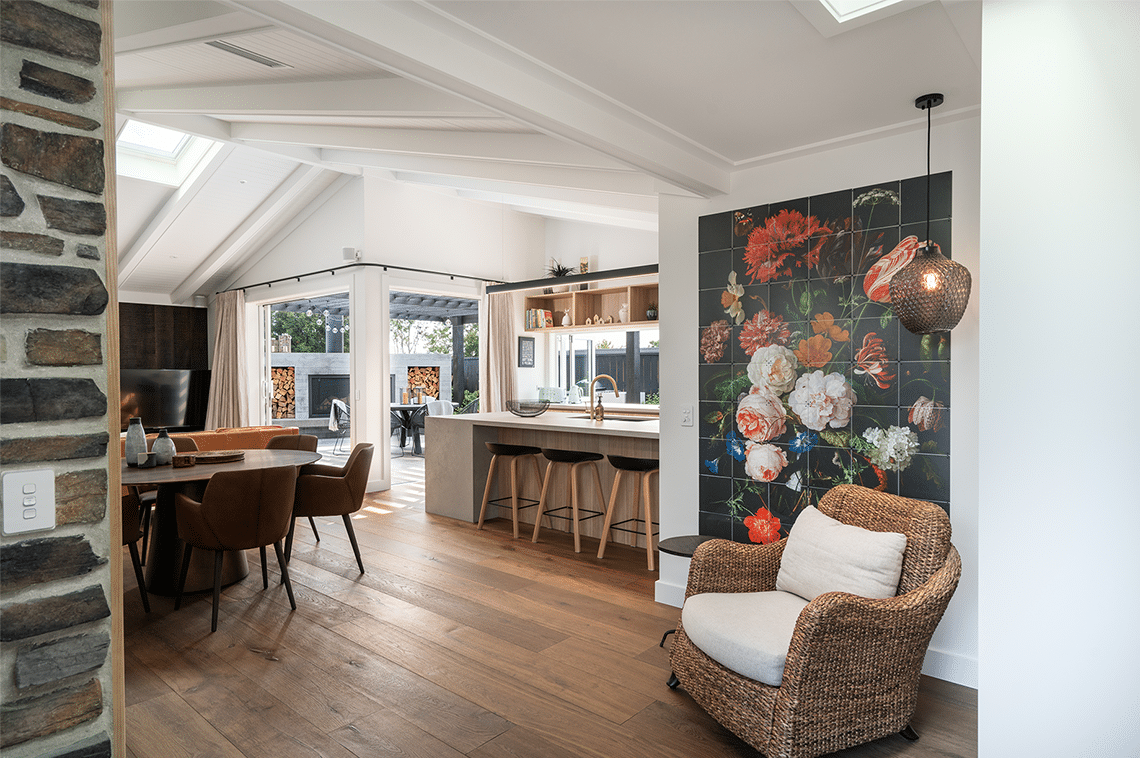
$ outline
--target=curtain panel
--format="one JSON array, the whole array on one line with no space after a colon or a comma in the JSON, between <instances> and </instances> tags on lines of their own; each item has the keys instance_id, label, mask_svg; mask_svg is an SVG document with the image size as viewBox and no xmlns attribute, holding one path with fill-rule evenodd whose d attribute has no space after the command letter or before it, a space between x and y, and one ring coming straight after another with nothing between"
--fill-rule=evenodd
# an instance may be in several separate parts
<instances>
[{"instance_id":1,"label":"curtain panel","mask_svg":"<svg viewBox=\"0 0 1140 758\"><path fill-rule=\"evenodd\" d=\"M245 325L245 293L241 290L220 293L215 300L215 347L212 367L210 392L205 425L207 430L229 427L240 427L248 425L249 417L246 395L247 384L244 343Z\"/></svg>"}]
</instances>

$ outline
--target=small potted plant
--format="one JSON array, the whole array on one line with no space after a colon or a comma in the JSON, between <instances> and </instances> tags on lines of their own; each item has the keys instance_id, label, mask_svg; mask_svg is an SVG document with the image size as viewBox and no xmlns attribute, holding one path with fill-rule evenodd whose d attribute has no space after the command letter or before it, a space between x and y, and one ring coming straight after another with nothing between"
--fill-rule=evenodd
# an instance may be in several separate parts
<instances>
[{"instance_id":1,"label":"small potted plant","mask_svg":"<svg viewBox=\"0 0 1140 758\"><path fill-rule=\"evenodd\" d=\"M647 305L646 314L647 320L657 320L658 316L658 307L656 302L651 301Z\"/></svg>"},{"instance_id":2,"label":"small potted plant","mask_svg":"<svg viewBox=\"0 0 1140 758\"><path fill-rule=\"evenodd\" d=\"M550 264L546 270L547 277L552 278L562 278L577 273L576 269L572 267L563 265L552 258ZM547 288L547 294L554 292L564 292L569 290L569 285L556 288Z\"/></svg>"}]
</instances>

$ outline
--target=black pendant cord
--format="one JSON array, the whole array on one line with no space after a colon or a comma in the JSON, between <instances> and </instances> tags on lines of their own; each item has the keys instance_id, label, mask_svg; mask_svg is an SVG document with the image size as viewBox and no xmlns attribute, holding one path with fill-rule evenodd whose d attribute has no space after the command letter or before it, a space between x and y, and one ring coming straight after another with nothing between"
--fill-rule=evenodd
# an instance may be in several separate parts
<instances>
[{"instance_id":1,"label":"black pendant cord","mask_svg":"<svg viewBox=\"0 0 1140 758\"><path fill-rule=\"evenodd\" d=\"M930 204L931 182L931 117L932 105L926 108L928 119L927 148L927 166L926 189L926 246L929 246L930 238Z\"/></svg>"}]
</instances>

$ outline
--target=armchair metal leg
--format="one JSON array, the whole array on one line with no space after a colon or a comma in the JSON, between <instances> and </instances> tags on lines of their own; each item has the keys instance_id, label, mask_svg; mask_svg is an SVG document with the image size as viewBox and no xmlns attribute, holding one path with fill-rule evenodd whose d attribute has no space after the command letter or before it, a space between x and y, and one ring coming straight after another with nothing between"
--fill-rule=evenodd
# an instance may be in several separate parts
<instances>
[{"instance_id":1,"label":"armchair metal leg","mask_svg":"<svg viewBox=\"0 0 1140 758\"><path fill-rule=\"evenodd\" d=\"M312 529L316 541L319 542L320 538L316 527L314 518L311 516L309 516L308 519Z\"/></svg>"},{"instance_id":2,"label":"armchair metal leg","mask_svg":"<svg viewBox=\"0 0 1140 758\"><path fill-rule=\"evenodd\" d=\"M675 628L666 631L663 635L659 644L659 647L663 648L666 640L670 634L675 634L677 630Z\"/></svg>"},{"instance_id":3,"label":"armchair metal leg","mask_svg":"<svg viewBox=\"0 0 1140 758\"><path fill-rule=\"evenodd\" d=\"M671 672L670 676L667 682L667 686L671 689L676 689L680 682L675 673Z\"/></svg>"},{"instance_id":4,"label":"armchair metal leg","mask_svg":"<svg viewBox=\"0 0 1140 758\"><path fill-rule=\"evenodd\" d=\"M343 517L344 522L361 574L365 574L365 571L357 541L351 522L351 518L350 514L344 514Z\"/></svg>"},{"instance_id":5,"label":"armchair metal leg","mask_svg":"<svg viewBox=\"0 0 1140 758\"><path fill-rule=\"evenodd\" d=\"M284 553L283 553L285 562L288 563L290 558L295 526L295 517L290 519L290 526L284 544ZM280 581L282 583L286 583L286 577L283 571Z\"/></svg>"},{"instance_id":6,"label":"armchair metal leg","mask_svg":"<svg viewBox=\"0 0 1140 758\"><path fill-rule=\"evenodd\" d=\"M211 622L211 633L216 632L217 626L220 602L221 578L221 573L224 554L222 550L215 551L214 572L213 597L213 604Z\"/></svg>"},{"instance_id":7,"label":"armchair metal leg","mask_svg":"<svg viewBox=\"0 0 1140 758\"><path fill-rule=\"evenodd\" d=\"M193 547L187 543L183 543L183 560L179 577L175 601L175 610L180 609L183 594L192 553Z\"/></svg>"},{"instance_id":8,"label":"armchair metal leg","mask_svg":"<svg viewBox=\"0 0 1140 758\"><path fill-rule=\"evenodd\" d=\"M919 734L908 724L900 731L900 735L909 741L913 742L919 740Z\"/></svg>"},{"instance_id":9,"label":"armchair metal leg","mask_svg":"<svg viewBox=\"0 0 1140 758\"><path fill-rule=\"evenodd\" d=\"M283 579L292 610L296 610L296 604L286 563L281 544L281 540L274 543L275 551L281 571Z\"/></svg>"},{"instance_id":10,"label":"armchair metal leg","mask_svg":"<svg viewBox=\"0 0 1140 758\"><path fill-rule=\"evenodd\" d=\"M259 549L262 572L263 580L263 589L268 589L268 583L267 558L265 546L261 546Z\"/></svg>"}]
</instances>

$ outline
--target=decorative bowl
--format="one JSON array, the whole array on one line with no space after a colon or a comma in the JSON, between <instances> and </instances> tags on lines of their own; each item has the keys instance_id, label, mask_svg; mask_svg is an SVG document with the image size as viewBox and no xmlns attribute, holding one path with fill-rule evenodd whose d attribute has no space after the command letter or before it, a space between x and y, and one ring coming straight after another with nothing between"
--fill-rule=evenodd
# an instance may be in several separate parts
<instances>
[{"instance_id":1,"label":"decorative bowl","mask_svg":"<svg viewBox=\"0 0 1140 758\"><path fill-rule=\"evenodd\" d=\"M515 415L522 417L536 417L546 411L550 403L550 400L508 400L506 404L509 411Z\"/></svg>"}]
</instances>

